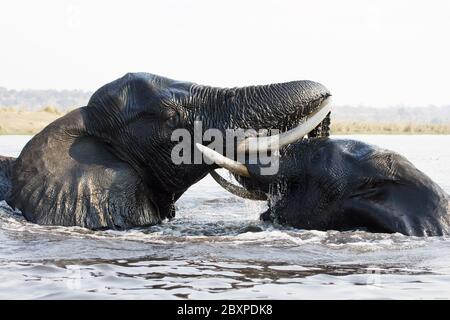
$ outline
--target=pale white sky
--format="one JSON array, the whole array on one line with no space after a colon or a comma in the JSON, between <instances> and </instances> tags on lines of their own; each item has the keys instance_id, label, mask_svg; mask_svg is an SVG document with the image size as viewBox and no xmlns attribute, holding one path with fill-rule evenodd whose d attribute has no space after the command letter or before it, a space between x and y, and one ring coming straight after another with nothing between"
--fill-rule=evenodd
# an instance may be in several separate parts
<instances>
[{"instance_id":1,"label":"pale white sky","mask_svg":"<svg viewBox=\"0 0 450 320\"><path fill-rule=\"evenodd\" d=\"M219 86L236 86L304 79L319 81L332 90L336 104L359 104L380 106L399 105L450 105L450 0L419 1L405 0L390 1L337 0L291 1L198 0L118 1L47 0L33 1L2 0L0 4L0 85L8 88L77 89L92 90L130 71L145 71L178 79Z\"/></svg>"}]
</instances>

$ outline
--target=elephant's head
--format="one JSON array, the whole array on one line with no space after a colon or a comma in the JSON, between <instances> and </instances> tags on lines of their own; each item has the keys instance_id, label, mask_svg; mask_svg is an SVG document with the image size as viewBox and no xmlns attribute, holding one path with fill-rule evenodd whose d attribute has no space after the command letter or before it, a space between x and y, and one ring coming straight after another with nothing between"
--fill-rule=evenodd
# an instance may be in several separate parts
<instances>
[{"instance_id":1,"label":"elephant's head","mask_svg":"<svg viewBox=\"0 0 450 320\"><path fill-rule=\"evenodd\" d=\"M450 226L449 198L441 188L404 157L393 152L353 140L339 140L324 138L313 138L300 141L280 149L279 172L274 175L261 175L260 165L247 165L235 163L233 167L214 151L203 146L199 146L206 157L215 159L226 167L241 175L238 179L245 189L229 184L216 174L212 174L220 184L230 191L238 195L255 199L269 199L269 210L261 215L262 219L300 228L322 230L341 230L364 229L371 232L400 233L419 236L450 234Z\"/></svg>"},{"instance_id":2,"label":"elephant's head","mask_svg":"<svg viewBox=\"0 0 450 320\"><path fill-rule=\"evenodd\" d=\"M192 133L195 121L202 120L203 130L214 128L223 131L229 128L278 129L284 131L292 129L306 116L324 109L324 103L330 95L329 91L320 84L309 81L298 81L269 85L222 89L173 80L146 73L129 74L106 85L95 92L86 106L75 110L52 123L30 141L23 150L15 164L12 180L12 189L8 201L13 206L21 210L28 220L42 224L61 225L77 225L93 229L108 228L124 228L154 224L174 215L174 203L186 189L211 171L216 166L205 164L175 164L171 159L171 151L177 143L170 138L175 129L185 129ZM317 127L315 134L328 135L329 116Z\"/></svg>"}]
</instances>

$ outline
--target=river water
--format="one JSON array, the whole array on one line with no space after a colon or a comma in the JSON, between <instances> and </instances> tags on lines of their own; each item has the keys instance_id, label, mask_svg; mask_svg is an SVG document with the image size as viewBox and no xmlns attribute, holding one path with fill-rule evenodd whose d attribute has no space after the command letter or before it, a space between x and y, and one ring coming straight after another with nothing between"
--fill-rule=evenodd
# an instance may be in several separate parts
<instances>
[{"instance_id":1,"label":"river water","mask_svg":"<svg viewBox=\"0 0 450 320\"><path fill-rule=\"evenodd\" d=\"M316 299L428 298L450 299L450 239L439 237L419 238L400 235L374 234L364 232L308 231L280 227L258 221L259 213L265 210L265 204L240 199L224 191L208 176L188 190L177 203L177 215L174 220L146 229L123 231L91 231L80 228L38 226L27 222L4 203L0 201L0 298L7 299L27 298L50 299L106 298L163 299ZM403 154L450 193L450 136L408 136L361 135L348 137L381 146ZM0 136L0 155L18 156L30 136Z\"/></svg>"}]
</instances>

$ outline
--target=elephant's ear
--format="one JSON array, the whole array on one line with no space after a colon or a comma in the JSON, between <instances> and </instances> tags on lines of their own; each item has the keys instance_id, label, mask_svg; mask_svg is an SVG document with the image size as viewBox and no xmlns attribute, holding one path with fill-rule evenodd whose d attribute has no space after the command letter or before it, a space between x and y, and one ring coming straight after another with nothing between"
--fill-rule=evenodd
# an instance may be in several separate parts
<instances>
[{"instance_id":1,"label":"elephant's ear","mask_svg":"<svg viewBox=\"0 0 450 320\"><path fill-rule=\"evenodd\" d=\"M104 142L97 138L86 134L82 111L78 109L53 123L32 139L25 147L15 164L12 179L12 190L9 201L11 205L21 210L27 220L40 224L49 225L78 226L94 229L135 227L155 224L161 220L158 208L150 191L132 167L115 156Z\"/></svg>"}]
</instances>

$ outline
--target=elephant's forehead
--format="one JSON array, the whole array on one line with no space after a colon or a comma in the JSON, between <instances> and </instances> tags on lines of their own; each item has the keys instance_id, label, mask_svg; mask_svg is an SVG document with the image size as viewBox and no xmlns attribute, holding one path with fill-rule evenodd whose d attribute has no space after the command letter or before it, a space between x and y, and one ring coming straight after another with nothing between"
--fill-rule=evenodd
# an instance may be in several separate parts
<instances>
[{"instance_id":1,"label":"elephant's forehead","mask_svg":"<svg viewBox=\"0 0 450 320\"><path fill-rule=\"evenodd\" d=\"M375 152L379 149L377 147L363 142L352 140L330 140L330 147L332 152L338 153L344 156L354 157L355 158L361 160L369 156Z\"/></svg>"},{"instance_id":2,"label":"elephant's forehead","mask_svg":"<svg viewBox=\"0 0 450 320\"><path fill-rule=\"evenodd\" d=\"M173 83L173 80L148 73L128 73L111 86L111 93L115 94L121 92L125 90L129 92L133 92L135 94L142 94L156 92L169 86Z\"/></svg>"},{"instance_id":3,"label":"elephant's forehead","mask_svg":"<svg viewBox=\"0 0 450 320\"><path fill-rule=\"evenodd\" d=\"M142 72L137 72L139 73L128 73L123 77L121 78L123 82L128 83L130 82L138 84L144 85L151 87L166 86L171 84L175 81L174 80L154 74Z\"/></svg>"},{"instance_id":4,"label":"elephant's forehead","mask_svg":"<svg viewBox=\"0 0 450 320\"><path fill-rule=\"evenodd\" d=\"M89 105L96 105L107 104L111 102L118 106L123 105L129 99L135 102L139 102L140 100L149 101L154 98L157 98L162 96L166 90L165 89L170 88L176 82L173 80L148 73L127 73L126 75L107 84L97 90L92 96L88 104Z\"/></svg>"},{"instance_id":5,"label":"elephant's forehead","mask_svg":"<svg viewBox=\"0 0 450 320\"><path fill-rule=\"evenodd\" d=\"M122 77L111 82L98 89L93 96L100 95L118 95L124 91L137 91L144 92L156 90L169 87L177 82L174 80L149 73L140 72L138 73L127 73Z\"/></svg>"},{"instance_id":6,"label":"elephant's forehead","mask_svg":"<svg viewBox=\"0 0 450 320\"><path fill-rule=\"evenodd\" d=\"M350 157L360 159L367 157L375 152L380 151L378 147L359 141L343 139L325 139L320 138L316 139L304 139L283 149L281 153L285 156L290 157L300 156L300 159L307 155L311 156L317 153L324 155L335 157L337 156L346 157Z\"/></svg>"}]
</instances>

